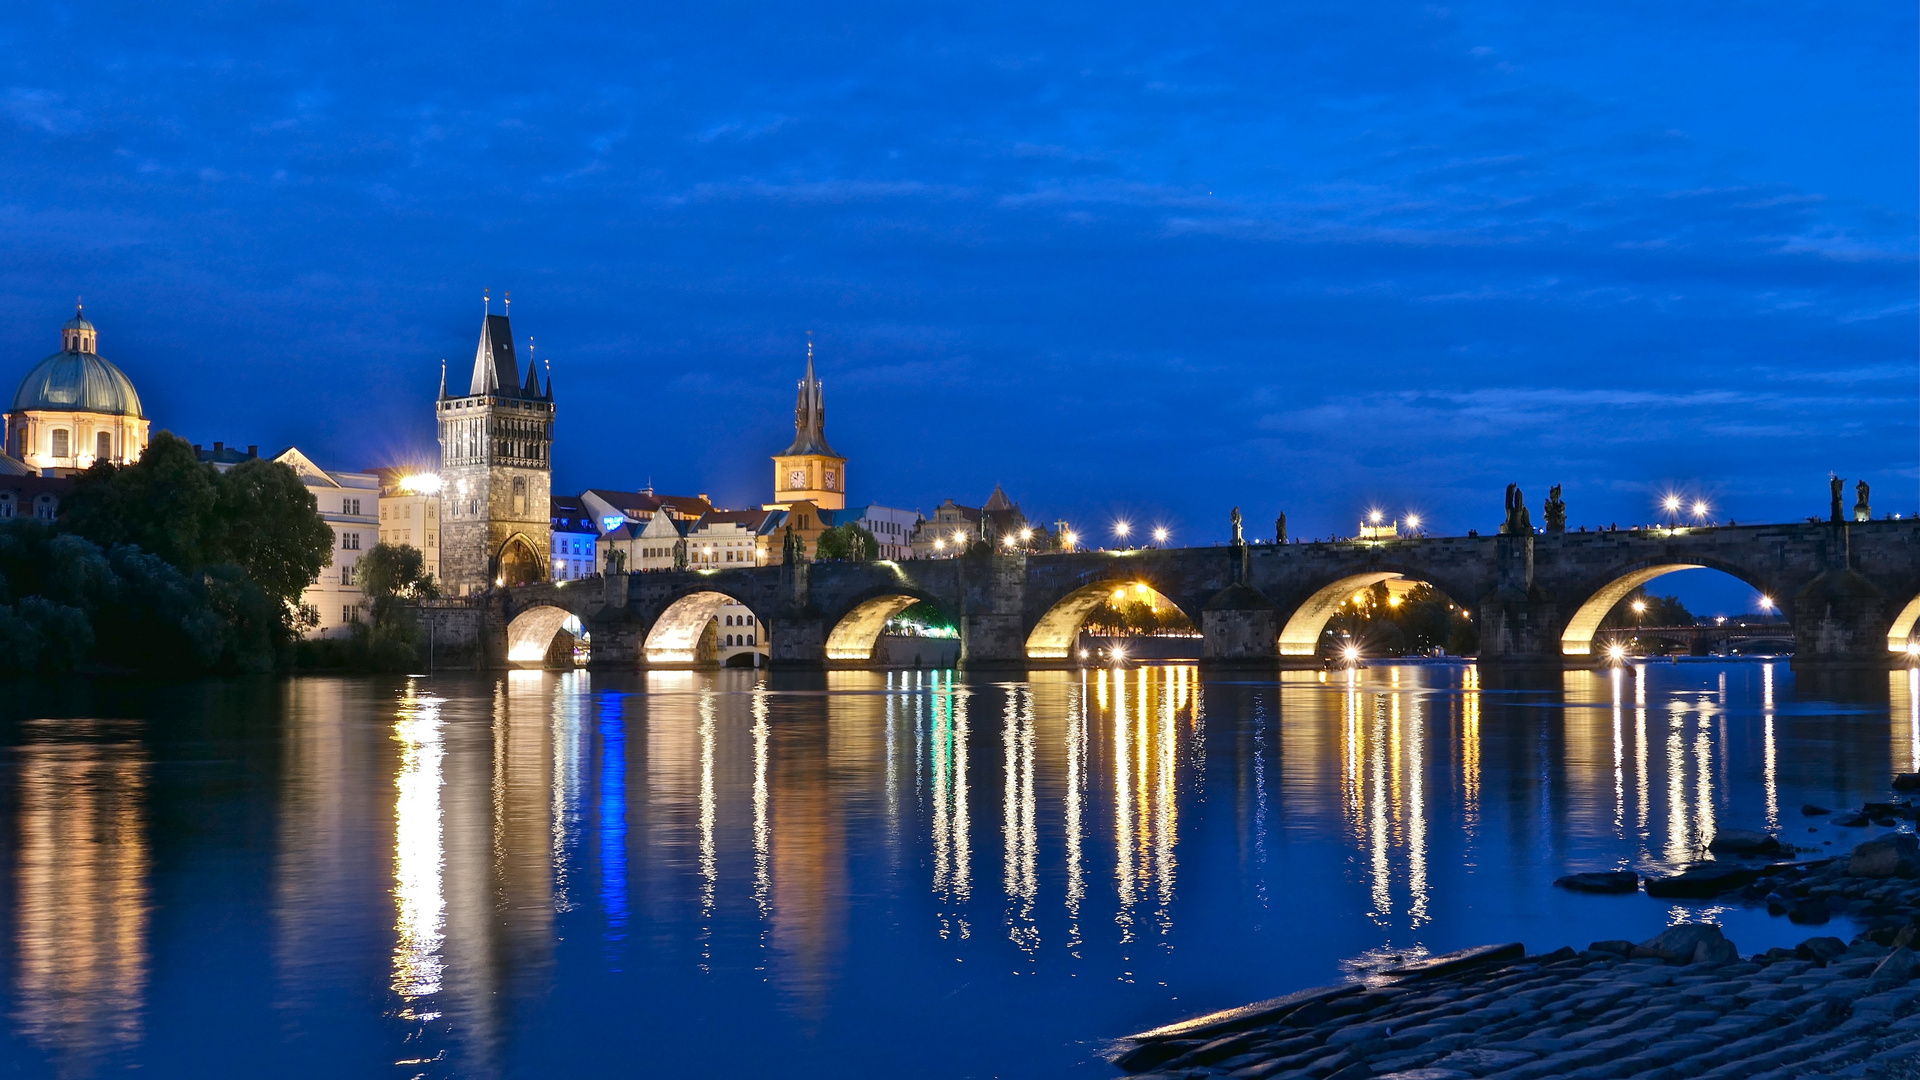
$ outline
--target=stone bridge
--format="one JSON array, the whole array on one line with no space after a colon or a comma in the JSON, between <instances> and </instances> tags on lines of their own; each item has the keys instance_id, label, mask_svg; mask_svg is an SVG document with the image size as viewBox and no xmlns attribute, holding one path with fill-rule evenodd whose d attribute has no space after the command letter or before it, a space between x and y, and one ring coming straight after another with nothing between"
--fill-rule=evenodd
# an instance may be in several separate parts
<instances>
[{"instance_id":1,"label":"stone bridge","mask_svg":"<svg viewBox=\"0 0 1920 1080\"><path fill-rule=\"evenodd\" d=\"M1470 610L1479 627L1482 664L1529 667L1594 664L1598 623L1630 591L1667 572L1702 567L1727 572L1774 600L1791 628L1795 667L1881 669L1905 660L1920 608L1920 521L1873 521L1463 537L1412 538L1041 554L975 552L951 559L627 574L495 591L478 600L479 611L423 611L454 656L465 645L478 665L538 664L563 627L583 628L590 636L594 666L686 666L696 662L698 639L721 604L731 599L753 612L777 666L859 666L868 662L885 621L920 599L932 600L957 618L964 666L1067 664L1081 622L1119 584L1146 583L1174 603L1202 629L1204 662L1222 665L1319 667L1325 622L1353 592L1394 577L1428 582Z\"/></svg>"}]
</instances>

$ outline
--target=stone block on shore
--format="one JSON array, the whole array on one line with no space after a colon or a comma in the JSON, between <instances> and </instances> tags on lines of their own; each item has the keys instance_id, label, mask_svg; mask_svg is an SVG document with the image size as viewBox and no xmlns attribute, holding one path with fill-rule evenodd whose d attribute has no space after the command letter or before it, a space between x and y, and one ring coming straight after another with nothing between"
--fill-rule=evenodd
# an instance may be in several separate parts
<instances>
[{"instance_id":1,"label":"stone block on shore","mask_svg":"<svg viewBox=\"0 0 1920 1080\"><path fill-rule=\"evenodd\" d=\"M1759 879L1761 868L1733 866L1716 863L1699 863L1688 868L1679 874L1663 878L1648 878L1645 889L1648 896L1657 898L1700 899L1713 897L1741 888Z\"/></svg>"},{"instance_id":2,"label":"stone block on shore","mask_svg":"<svg viewBox=\"0 0 1920 1080\"><path fill-rule=\"evenodd\" d=\"M1708 845L1708 851L1718 854L1773 857L1792 853L1791 849L1786 847L1775 837L1764 832L1753 830L1723 829L1717 831Z\"/></svg>"},{"instance_id":3,"label":"stone block on shore","mask_svg":"<svg viewBox=\"0 0 1920 1080\"><path fill-rule=\"evenodd\" d=\"M1638 892L1639 878L1635 871L1627 870L1579 872L1555 879L1554 886L1580 892L1619 894Z\"/></svg>"},{"instance_id":4,"label":"stone block on shore","mask_svg":"<svg viewBox=\"0 0 1920 1080\"><path fill-rule=\"evenodd\" d=\"M1897 834L1866 841L1856 846L1848 865L1847 872L1857 877L1888 878L1892 877L1911 878L1920 876L1920 840L1911 834Z\"/></svg>"}]
</instances>

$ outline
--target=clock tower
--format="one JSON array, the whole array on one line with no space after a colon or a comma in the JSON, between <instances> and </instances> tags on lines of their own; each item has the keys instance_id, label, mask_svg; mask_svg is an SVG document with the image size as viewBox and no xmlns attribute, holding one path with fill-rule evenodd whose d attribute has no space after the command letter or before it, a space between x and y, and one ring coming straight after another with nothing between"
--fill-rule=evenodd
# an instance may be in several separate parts
<instances>
[{"instance_id":1,"label":"clock tower","mask_svg":"<svg viewBox=\"0 0 1920 1080\"><path fill-rule=\"evenodd\" d=\"M805 378L799 382L795 416L795 438L787 449L773 456L775 500L765 506L769 509L785 509L797 502L806 501L821 509L843 509L846 505L846 459L835 452L824 437L824 402L821 383L815 375L811 342L809 342Z\"/></svg>"}]
</instances>

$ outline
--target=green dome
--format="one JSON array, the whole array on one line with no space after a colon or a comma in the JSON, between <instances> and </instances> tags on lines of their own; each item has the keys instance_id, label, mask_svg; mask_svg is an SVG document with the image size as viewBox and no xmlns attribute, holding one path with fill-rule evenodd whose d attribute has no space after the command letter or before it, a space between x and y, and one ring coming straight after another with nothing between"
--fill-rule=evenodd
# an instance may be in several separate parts
<instances>
[{"instance_id":1,"label":"green dome","mask_svg":"<svg viewBox=\"0 0 1920 1080\"><path fill-rule=\"evenodd\" d=\"M85 412L124 416L142 417L141 405L133 384L121 370L101 356L89 352L63 351L49 356L33 368L20 384L12 403L13 411L39 410Z\"/></svg>"}]
</instances>

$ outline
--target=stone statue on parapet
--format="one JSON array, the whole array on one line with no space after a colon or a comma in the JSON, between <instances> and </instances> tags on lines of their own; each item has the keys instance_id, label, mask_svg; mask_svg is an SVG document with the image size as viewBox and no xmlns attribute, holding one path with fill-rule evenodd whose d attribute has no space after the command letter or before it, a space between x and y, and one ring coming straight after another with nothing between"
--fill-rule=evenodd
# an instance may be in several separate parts
<instances>
[{"instance_id":1,"label":"stone statue on parapet","mask_svg":"<svg viewBox=\"0 0 1920 1080\"><path fill-rule=\"evenodd\" d=\"M793 527L789 524L785 529L783 544L783 563L790 566L799 564L804 561L804 552L803 541L793 532Z\"/></svg>"},{"instance_id":2,"label":"stone statue on parapet","mask_svg":"<svg viewBox=\"0 0 1920 1080\"><path fill-rule=\"evenodd\" d=\"M1853 519L1857 522L1866 522L1871 520L1872 514L1869 497L1870 491L1868 483L1864 480L1857 482L1856 489L1857 500L1853 510Z\"/></svg>"},{"instance_id":3,"label":"stone statue on parapet","mask_svg":"<svg viewBox=\"0 0 1920 1080\"><path fill-rule=\"evenodd\" d=\"M1276 518L1275 531L1275 543L1281 545L1288 544L1287 515L1282 511Z\"/></svg>"},{"instance_id":4,"label":"stone statue on parapet","mask_svg":"<svg viewBox=\"0 0 1920 1080\"><path fill-rule=\"evenodd\" d=\"M1499 531L1504 535L1531 535L1533 531L1529 512L1526 506L1523 492L1517 484L1511 483L1507 486L1506 501L1506 520Z\"/></svg>"},{"instance_id":5,"label":"stone statue on parapet","mask_svg":"<svg viewBox=\"0 0 1920 1080\"><path fill-rule=\"evenodd\" d=\"M627 555L625 551L614 548L609 548L607 555L605 572L608 576L624 573L626 568Z\"/></svg>"},{"instance_id":6,"label":"stone statue on parapet","mask_svg":"<svg viewBox=\"0 0 1920 1080\"><path fill-rule=\"evenodd\" d=\"M673 553L674 569L679 570L684 570L688 568L688 547L685 539L681 538L675 542L672 549Z\"/></svg>"},{"instance_id":7,"label":"stone statue on parapet","mask_svg":"<svg viewBox=\"0 0 1920 1080\"><path fill-rule=\"evenodd\" d=\"M1830 474L1830 523L1840 523L1844 521L1843 512L1843 496L1844 480L1834 474Z\"/></svg>"},{"instance_id":8,"label":"stone statue on parapet","mask_svg":"<svg viewBox=\"0 0 1920 1080\"><path fill-rule=\"evenodd\" d=\"M1232 541L1233 545L1244 545L1243 518L1239 507L1235 506L1231 511Z\"/></svg>"},{"instance_id":9,"label":"stone statue on parapet","mask_svg":"<svg viewBox=\"0 0 1920 1080\"><path fill-rule=\"evenodd\" d=\"M1562 486L1556 483L1551 488L1544 510L1545 532L1550 533L1564 533L1566 529L1566 506L1561 496Z\"/></svg>"}]
</instances>

